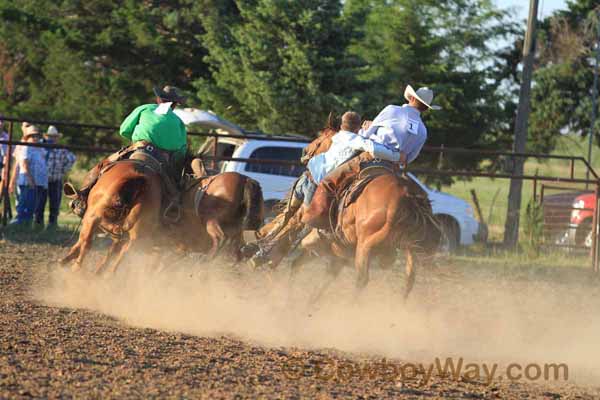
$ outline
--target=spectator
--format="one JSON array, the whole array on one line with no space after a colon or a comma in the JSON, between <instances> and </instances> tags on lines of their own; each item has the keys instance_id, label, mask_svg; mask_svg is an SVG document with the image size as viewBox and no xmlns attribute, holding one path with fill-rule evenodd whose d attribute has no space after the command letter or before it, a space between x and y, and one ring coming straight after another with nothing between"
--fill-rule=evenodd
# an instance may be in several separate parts
<instances>
[{"instance_id":1,"label":"spectator","mask_svg":"<svg viewBox=\"0 0 600 400\"><path fill-rule=\"evenodd\" d=\"M3 178L3 169L6 164L7 166L8 156L8 145L4 144L0 144L0 185ZM0 115L0 140L8 140L9 138L8 133L4 131L4 122Z\"/></svg>"},{"instance_id":2,"label":"spectator","mask_svg":"<svg viewBox=\"0 0 600 400\"><path fill-rule=\"evenodd\" d=\"M48 183L47 190L43 189L40 196L35 213L35 223L40 226L43 226L46 201L49 200L49 214L48 229L55 229L57 226L57 220L61 202L62 194L62 184L63 178L71 169L76 159L75 155L67 149L57 148L47 148L45 158L48 174ZM51 144L56 144L61 136L56 127L49 126L47 132L44 136L44 142Z\"/></svg>"},{"instance_id":3,"label":"spectator","mask_svg":"<svg viewBox=\"0 0 600 400\"><path fill-rule=\"evenodd\" d=\"M12 194L17 186L17 216L10 224L31 224L37 201L43 189L47 189L48 180L44 149L38 147L26 146L19 146L14 154L15 160L15 169L12 175L9 187L9 190ZM41 135L37 127L31 125L24 127L22 141L33 143L41 141Z\"/></svg>"}]
</instances>

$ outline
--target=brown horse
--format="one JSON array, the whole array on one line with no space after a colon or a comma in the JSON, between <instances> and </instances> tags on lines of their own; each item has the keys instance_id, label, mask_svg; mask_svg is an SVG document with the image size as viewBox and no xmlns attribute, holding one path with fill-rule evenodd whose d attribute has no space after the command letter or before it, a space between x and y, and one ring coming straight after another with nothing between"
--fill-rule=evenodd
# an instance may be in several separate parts
<instances>
[{"instance_id":1,"label":"brown horse","mask_svg":"<svg viewBox=\"0 0 600 400\"><path fill-rule=\"evenodd\" d=\"M213 257L227 240L231 252L239 252L243 229L256 230L262 222L263 214L262 192L256 181L237 173L226 173L201 180L183 194L183 217L178 224L164 228L161 219L161 181L157 173L132 160L124 160L116 163L102 174L92 189L88 199L88 209L84 216L78 241L61 261L65 263L76 258L72 270L79 270L90 247L94 233L100 229L110 234L114 241L106 255L95 268L98 274L118 251L117 258L113 261L109 270L114 273L123 257L132 247L152 246L165 246L200 252L208 252Z\"/></svg>"},{"instance_id":2,"label":"brown horse","mask_svg":"<svg viewBox=\"0 0 600 400\"><path fill-rule=\"evenodd\" d=\"M82 219L82 223L78 240L65 257L60 262L64 264L75 259L72 269L75 271L79 270L91 246L94 234L100 229L112 236L113 242L106 255L96 267L96 273L100 271L110 260L117 251L117 257L112 264L110 270L114 273L122 259L129 249L138 245L153 243L161 224L161 179L158 173L143 166L139 161L129 160L122 160L111 165L100 177L89 193L87 210Z\"/></svg>"},{"instance_id":3,"label":"brown horse","mask_svg":"<svg viewBox=\"0 0 600 400\"><path fill-rule=\"evenodd\" d=\"M244 175L234 172L226 172L213 176L205 177L195 182L190 189L185 191L183 198L183 214L180 224L169 226L169 234L178 245L183 249L204 253L208 253L208 258L213 258L223 249L238 262L240 258L240 249L243 244L243 230L256 230L263 224L264 210L262 191L258 182Z\"/></svg>"},{"instance_id":4,"label":"brown horse","mask_svg":"<svg viewBox=\"0 0 600 400\"><path fill-rule=\"evenodd\" d=\"M343 243L338 240L327 240L315 230L300 243L305 252L292 263L292 277L296 272L300 265L309 258L310 251L325 255L334 255L337 259L332 260L328 269L331 279L325 283L320 293L334 280L343 265L340 261L353 259L357 273L356 288L361 289L367 285L371 260L376 256L385 264L393 263L397 250L402 247L407 257L406 270L407 282L405 292L405 299L409 295L415 281L415 262L427 262L435 252L439 244L441 232L433 216L430 204L425 192L411 179L398 177L393 173L385 173L371 180L364 188L356 200L349 205L339 220ZM275 234L275 246L272 250L271 257L273 267L283 260L294 245L294 237L304 228L303 207L292 218L285 229ZM324 129L319 137L307 146L303 157L308 159L329 149L332 137L338 131L331 128L332 118L330 114L328 128ZM260 232L264 238L270 230L266 225Z\"/></svg>"},{"instance_id":5,"label":"brown horse","mask_svg":"<svg viewBox=\"0 0 600 400\"><path fill-rule=\"evenodd\" d=\"M326 243L315 230L300 243L306 251L315 251L324 255L331 254L343 260L353 260L357 272L356 288L360 290L366 286L369 280L369 271L372 260L377 257L382 264L391 266L394 262L398 248L404 250L406 257L406 286L404 295L406 299L414 286L416 268L415 264L430 261L440 243L441 231L433 216L430 203L425 192L413 181L407 178L400 178L392 173L385 173L376 177L368 183L358 197L342 213L338 221L340 225L337 238ZM343 264L339 262L332 262L329 267L330 279L319 292L319 296L338 274ZM305 254L292 263L293 274L305 259ZM302 215L298 215L297 219L302 220Z\"/></svg>"}]
</instances>

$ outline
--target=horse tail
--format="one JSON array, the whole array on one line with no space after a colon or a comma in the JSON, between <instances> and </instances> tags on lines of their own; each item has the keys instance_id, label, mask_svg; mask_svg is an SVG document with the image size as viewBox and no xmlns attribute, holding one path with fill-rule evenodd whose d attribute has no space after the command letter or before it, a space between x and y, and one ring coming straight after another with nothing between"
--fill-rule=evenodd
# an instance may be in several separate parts
<instances>
[{"instance_id":1,"label":"horse tail","mask_svg":"<svg viewBox=\"0 0 600 400\"><path fill-rule=\"evenodd\" d=\"M114 221L121 220L126 217L127 212L132 209L137 202L144 194L148 186L147 177L143 175L139 175L131 178L122 180L114 193L110 202L105 210L105 217Z\"/></svg>"},{"instance_id":2,"label":"horse tail","mask_svg":"<svg viewBox=\"0 0 600 400\"><path fill-rule=\"evenodd\" d=\"M440 226L433 214L431 204L426 194L413 189L400 199L398 211L396 215L396 225L410 226L410 230L400 229L396 230L402 234L400 236L401 240L406 240L416 246L415 250L432 255L435 253L441 236Z\"/></svg>"},{"instance_id":3,"label":"horse tail","mask_svg":"<svg viewBox=\"0 0 600 400\"><path fill-rule=\"evenodd\" d=\"M257 230L262 225L264 217L264 210L262 190L258 182L250 178L246 178L243 189L243 205L244 211L242 227L246 230Z\"/></svg>"}]
</instances>

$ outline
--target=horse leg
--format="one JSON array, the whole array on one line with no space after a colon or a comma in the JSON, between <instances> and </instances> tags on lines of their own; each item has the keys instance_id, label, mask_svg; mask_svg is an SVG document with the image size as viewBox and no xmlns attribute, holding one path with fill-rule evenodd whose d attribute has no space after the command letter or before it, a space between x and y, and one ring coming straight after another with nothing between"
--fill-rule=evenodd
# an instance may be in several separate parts
<instances>
[{"instance_id":1,"label":"horse leg","mask_svg":"<svg viewBox=\"0 0 600 400\"><path fill-rule=\"evenodd\" d=\"M212 243L211 249L208 254L208 257L211 258L215 257L220 249L223 242L225 238L225 235L219 223L214 219L209 219L206 223L207 232L211 239Z\"/></svg>"},{"instance_id":2,"label":"horse leg","mask_svg":"<svg viewBox=\"0 0 600 400\"><path fill-rule=\"evenodd\" d=\"M113 241L107 253L101 260L97 265L95 269L95 274L99 274L111 259L115 253L115 252L119 251L122 245L122 241L117 239L113 239Z\"/></svg>"},{"instance_id":3,"label":"horse leg","mask_svg":"<svg viewBox=\"0 0 600 400\"><path fill-rule=\"evenodd\" d=\"M137 203L130 211L122 225L123 226L123 230L128 232L129 238L121 245L120 250L116 258L111 265L109 269L109 274L114 275L125 255L129 250L134 242L138 241L140 231L147 235L151 235L154 230L141 226L140 222L142 222L142 207L141 203Z\"/></svg>"},{"instance_id":4,"label":"horse leg","mask_svg":"<svg viewBox=\"0 0 600 400\"><path fill-rule=\"evenodd\" d=\"M301 268L306 262L310 260L310 252L303 248L303 251L291 261L290 267L289 284L290 289L294 280Z\"/></svg>"},{"instance_id":5,"label":"horse leg","mask_svg":"<svg viewBox=\"0 0 600 400\"><path fill-rule=\"evenodd\" d=\"M79 237L78 243L74 247L71 251L73 251L75 247L77 247L78 255L76 260L72 267L73 272L80 270L85 257L90 249L94 232L100 219L93 214L92 212L90 217L84 219ZM68 258L71 254L71 253L64 258Z\"/></svg>"},{"instance_id":6,"label":"horse leg","mask_svg":"<svg viewBox=\"0 0 600 400\"><path fill-rule=\"evenodd\" d=\"M414 260L414 255L411 249L407 249L406 253L406 284L404 296L404 301L406 302L415 282L416 268Z\"/></svg>"},{"instance_id":7,"label":"horse leg","mask_svg":"<svg viewBox=\"0 0 600 400\"><path fill-rule=\"evenodd\" d=\"M80 248L80 241L78 238L78 240L70 249L66 256L60 259L59 262L63 265L71 261L76 258L79 254Z\"/></svg>"},{"instance_id":8,"label":"horse leg","mask_svg":"<svg viewBox=\"0 0 600 400\"><path fill-rule=\"evenodd\" d=\"M308 304L312 305L316 304L321 298L325 292L331 285L336 279L343 268L343 260L336 258L330 258L330 259L327 265L327 276L325 280L319 289L311 298Z\"/></svg>"},{"instance_id":9,"label":"horse leg","mask_svg":"<svg viewBox=\"0 0 600 400\"><path fill-rule=\"evenodd\" d=\"M223 246L225 254L232 262L230 266L232 268L236 266L242 259L241 249L243 241L243 232L238 229L229 229L227 233L227 238Z\"/></svg>"},{"instance_id":10,"label":"horse leg","mask_svg":"<svg viewBox=\"0 0 600 400\"><path fill-rule=\"evenodd\" d=\"M370 255L373 246L369 245L369 243L359 243L356 248L355 265L357 275L356 280L355 286L357 294L365 288L368 283L369 279Z\"/></svg>"},{"instance_id":11,"label":"horse leg","mask_svg":"<svg viewBox=\"0 0 600 400\"><path fill-rule=\"evenodd\" d=\"M131 237L123 243L120 247L120 250L117 256L111 265L109 269L109 274L113 275L115 274L118 267L125 255L131 246L133 240Z\"/></svg>"}]
</instances>

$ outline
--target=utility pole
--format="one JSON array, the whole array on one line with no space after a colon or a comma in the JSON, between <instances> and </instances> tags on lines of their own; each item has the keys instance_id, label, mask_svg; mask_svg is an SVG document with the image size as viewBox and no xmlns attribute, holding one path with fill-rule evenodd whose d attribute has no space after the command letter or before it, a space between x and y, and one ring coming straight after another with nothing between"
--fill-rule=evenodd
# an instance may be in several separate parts
<instances>
[{"instance_id":1,"label":"utility pole","mask_svg":"<svg viewBox=\"0 0 600 400\"><path fill-rule=\"evenodd\" d=\"M588 143L588 162L591 166L592 162L592 150L593 142L595 134L595 123L597 110L598 86L599 65L600 61L600 8L596 12L596 23L597 31L596 44L595 61L594 78L592 100L592 105L591 124ZM588 168L586 171L586 179L589 180L589 174L590 172ZM587 183L586 186L587 189Z\"/></svg>"},{"instance_id":2,"label":"utility pole","mask_svg":"<svg viewBox=\"0 0 600 400\"><path fill-rule=\"evenodd\" d=\"M513 152L517 153L521 153L525 152L527 137L530 103L531 83L535 50L534 46L535 40L535 33L537 22L538 0L530 0L529 14L526 34L523 49L523 68L518 107L514 130L514 139ZM522 191L522 179L518 179L512 178L510 182L507 215L505 224L504 241L505 246L509 248L514 248L518 242L520 214ZM524 167L524 157L513 157L513 175L523 175Z\"/></svg>"}]
</instances>

